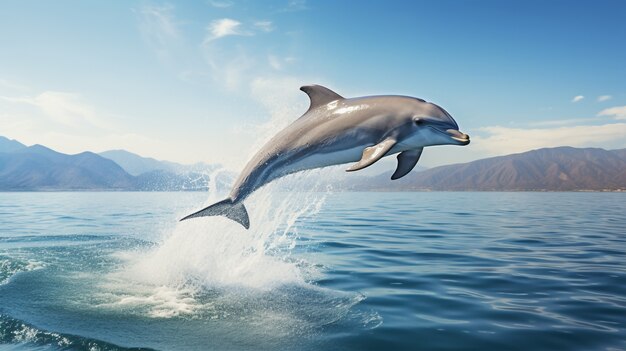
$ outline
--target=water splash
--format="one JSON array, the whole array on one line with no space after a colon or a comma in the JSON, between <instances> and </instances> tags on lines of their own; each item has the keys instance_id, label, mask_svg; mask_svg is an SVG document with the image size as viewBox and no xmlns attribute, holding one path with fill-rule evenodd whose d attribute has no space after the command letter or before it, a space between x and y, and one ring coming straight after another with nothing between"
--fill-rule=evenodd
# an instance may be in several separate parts
<instances>
[{"instance_id":1,"label":"water splash","mask_svg":"<svg viewBox=\"0 0 626 351\"><path fill-rule=\"evenodd\" d=\"M297 235L297 219L304 215L311 215L320 209L326 195L318 192L292 193L281 191L280 184L264 187L245 202L249 210L252 224L249 231L232 221L218 216L180 222L159 246L132 264L126 273L132 275L134 280L159 285L207 288L218 288L232 286L240 286L266 290L284 284L294 284L305 283L306 278L299 267L303 261L292 258L291 251L295 246ZM216 196L209 196L208 205L216 200Z\"/></svg>"}]
</instances>

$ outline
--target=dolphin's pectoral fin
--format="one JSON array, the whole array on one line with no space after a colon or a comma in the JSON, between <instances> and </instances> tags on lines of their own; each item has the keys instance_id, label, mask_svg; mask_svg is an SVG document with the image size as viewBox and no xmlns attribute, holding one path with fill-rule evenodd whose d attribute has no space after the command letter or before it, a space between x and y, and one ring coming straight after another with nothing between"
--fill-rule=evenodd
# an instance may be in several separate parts
<instances>
[{"instance_id":1,"label":"dolphin's pectoral fin","mask_svg":"<svg viewBox=\"0 0 626 351\"><path fill-rule=\"evenodd\" d=\"M192 218L207 216L224 216L241 224L244 228L249 229L250 224L247 211L242 202L234 202L229 198L228 198L189 215L181 219L180 221L186 220Z\"/></svg>"},{"instance_id":2,"label":"dolphin's pectoral fin","mask_svg":"<svg viewBox=\"0 0 626 351\"><path fill-rule=\"evenodd\" d=\"M310 105L309 110L336 100L343 99L343 97L331 90L325 87L318 85L306 85L308 86L303 86L299 89L304 92L309 96L310 100Z\"/></svg>"},{"instance_id":3,"label":"dolphin's pectoral fin","mask_svg":"<svg viewBox=\"0 0 626 351\"><path fill-rule=\"evenodd\" d=\"M347 169L346 171L354 171L362 169L367 167L371 165L380 159L396 144L396 140L392 138L388 138L383 141L373 146L365 148L363 152L361 160Z\"/></svg>"},{"instance_id":4,"label":"dolphin's pectoral fin","mask_svg":"<svg viewBox=\"0 0 626 351\"><path fill-rule=\"evenodd\" d=\"M395 171L391 177L392 181L403 177L409 173L413 169L417 163L422 153L423 148L416 149L404 151L398 154L397 158L398 162L397 167Z\"/></svg>"}]
</instances>

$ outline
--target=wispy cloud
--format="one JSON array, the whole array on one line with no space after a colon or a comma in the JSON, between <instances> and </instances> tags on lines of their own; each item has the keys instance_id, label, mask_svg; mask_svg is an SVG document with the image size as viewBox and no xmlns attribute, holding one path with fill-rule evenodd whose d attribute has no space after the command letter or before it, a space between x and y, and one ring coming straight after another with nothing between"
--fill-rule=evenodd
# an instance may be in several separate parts
<instances>
[{"instance_id":1,"label":"wispy cloud","mask_svg":"<svg viewBox=\"0 0 626 351\"><path fill-rule=\"evenodd\" d=\"M209 4L214 7L219 8L228 8L232 6L233 6L234 3L232 1L226 0L217 1L219 0L212 0L214 1L209 1Z\"/></svg>"},{"instance_id":2,"label":"wispy cloud","mask_svg":"<svg viewBox=\"0 0 626 351\"><path fill-rule=\"evenodd\" d=\"M102 151L115 148L123 148L147 155L154 155L155 150L168 150L166 143L161 140L154 139L124 130L117 122L120 117L101 111L78 94L69 92L51 91L46 91L37 95L31 96L0 96L0 122L2 134L18 140L28 145L33 144L43 144L61 152L75 153L87 150L94 151Z\"/></svg>"},{"instance_id":3,"label":"wispy cloud","mask_svg":"<svg viewBox=\"0 0 626 351\"><path fill-rule=\"evenodd\" d=\"M286 7L285 6L284 11L302 11L308 9L307 3L306 0L289 0Z\"/></svg>"},{"instance_id":4,"label":"wispy cloud","mask_svg":"<svg viewBox=\"0 0 626 351\"><path fill-rule=\"evenodd\" d=\"M281 59L274 55L268 55L268 62L271 67L276 70L281 70L283 66L283 63Z\"/></svg>"},{"instance_id":5,"label":"wispy cloud","mask_svg":"<svg viewBox=\"0 0 626 351\"><path fill-rule=\"evenodd\" d=\"M269 21L259 21L245 25L241 22L230 18L223 18L211 22L207 27L207 32L202 45L202 50L205 60L211 69L211 76L218 83L229 90L234 90L241 87L241 81L251 81L259 74L261 69L267 71L267 65L277 70L281 68L282 64L278 58L265 61L263 57L249 49L245 42L228 40L217 40L229 36L252 36L273 31L273 23Z\"/></svg>"},{"instance_id":6,"label":"wispy cloud","mask_svg":"<svg viewBox=\"0 0 626 351\"><path fill-rule=\"evenodd\" d=\"M251 35L252 33L242 30L241 26L241 22L233 19L227 18L215 20L208 25L207 30L207 34L205 38L204 43L206 44L214 40L228 36L245 35Z\"/></svg>"},{"instance_id":7,"label":"wispy cloud","mask_svg":"<svg viewBox=\"0 0 626 351\"><path fill-rule=\"evenodd\" d=\"M580 95L578 95L574 97L571 101L573 103L579 102L580 101L584 99L584 96Z\"/></svg>"},{"instance_id":8,"label":"wispy cloud","mask_svg":"<svg viewBox=\"0 0 626 351\"><path fill-rule=\"evenodd\" d=\"M598 103L599 102L602 102L607 101L613 98L612 97L611 95L602 95L597 98Z\"/></svg>"},{"instance_id":9,"label":"wispy cloud","mask_svg":"<svg viewBox=\"0 0 626 351\"><path fill-rule=\"evenodd\" d=\"M84 102L78 94L54 91L47 91L33 97L16 97L0 96L2 100L14 103L26 104L37 107L50 121L72 128L89 128L112 129L106 118L101 118L97 114L92 106Z\"/></svg>"},{"instance_id":10,"label":"wispy cloud","mask_svg":"<svg viewBox=\"0 0 626 351\"><path fill-rule=\"evenodd\" d=\"M532 127L551 127L569 125L579 125L582 123L586 123L596 121L598 118L577 118L567 119L549 120L534 122L530 122L528 125Z\"/></svg>"},{"instance_id":11,"label":"wispy cloud","mask_svg":"<svg viewBox=\"0 0 626 351\"><path fill-rule=\"evenodd\" d=\"M173 46L177 45L181 38L181 32L178 23L175 18L173 12L174 8L168 5L164 6L157 6L147 5L142 7L138 10L139 18L139 28L144 38L155 51L160 59L167 59L171 51Z\"/></svg>"},{"instance_id":12,"label":"wispy cloud","mask_svg":"<svg viewBox=\"0 0 626 351\"><path fill-rule=\"evenodd\" d=\"M621 120L626 119L626 106L615 106L617 107L608 108L603 110L598 113L598 116L609 116L615 118L613 119Z\"/></svg>"},{"instance_id":13,"label":"wispy cloud","mask_svg":"<svg viewBox=\"0 0 626 351\"><path fill-rule=\"evenodd\" d=\"M254 26L260 30L264 32L270 32L274 30L273 24L272 21L265 20L263 21L258 21L254 22Z\"/></svg>"},{"instance_id":14,"label":"wispy cloud","mask_svg":"<svg viewBox=\"0 0 626 351\"><path fill-rule=\"evenodd\" d=\"M228 18L224 18L212 21L207 27L205 39L202 44L202 51L206 62L210 68L210 74L214 81L221 86L233 91L237 89L246 74L255 64L255 60L251 54L249 56L244 46L226 41L216 40L229 36L244 36L253 35L253 33L242 30L242 23L236 20Z\"/></svg>"},{"instance_id":15,"label":"wispy cloud","mask_svg":"<svg viewBox=\"0 0 626 351\"><path fill-rule=\"evenodd\" d=\"M249 76L252 70L257 64L255 56L248 53L245 47L237 45L233 46L220 43L216 42L209 45L204 45L203 50L204 58L210 69L210 77L220 86L232 91L237 90L240 86L242 81L249 80Z\"/></svg>"}]
</instances>

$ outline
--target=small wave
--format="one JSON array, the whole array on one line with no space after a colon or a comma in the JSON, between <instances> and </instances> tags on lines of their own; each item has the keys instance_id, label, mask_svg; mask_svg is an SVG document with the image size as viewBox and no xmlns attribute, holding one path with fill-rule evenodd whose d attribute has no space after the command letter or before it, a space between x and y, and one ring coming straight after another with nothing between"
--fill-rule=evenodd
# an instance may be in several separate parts
<instances>
[{"instance_id":1,"label":"small wave","mask_svg":"<svg viewBox=\"0 0 626 351\"><path fill-rule=\"evenodd\" d=\"M0 285L8 283L12 277L22 272L26 272L31 271L42 268L45 266L43 262L31 259L23 260L15 258L4 256L0 256Z\"/></svg>"},{"instance_id":2,"label":"small wave","mask_svg":"<svg viewBox=\"0 0 626 351\"><path fill-rule=\"evenodd\" d=\"M78 350L101 351L144 350L150 350L145 348L126 348L102 341L72 335L68 335L42 330L16 319L0 314L0 344L10 344L12 349L17 350L22 349L33 350L31 349L46 350Z\"/></svg>"}]
</instances>

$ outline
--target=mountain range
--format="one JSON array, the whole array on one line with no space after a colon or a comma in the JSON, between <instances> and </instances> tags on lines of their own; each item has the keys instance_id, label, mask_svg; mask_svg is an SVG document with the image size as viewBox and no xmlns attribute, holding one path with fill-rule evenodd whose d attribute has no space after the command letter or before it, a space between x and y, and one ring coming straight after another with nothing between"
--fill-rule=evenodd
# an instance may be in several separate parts
<instances>
[{"instance_id":1,"label":"mountain range","mask_svg":"<svg viewBox=\"0 0 626 351\"><path fill-rule=\"evenodd\" d=\"M0 136L0 191L49 191L72 190L132 190L155 191L188 190L206 190L209 184L209 174L220 166L216 165L197 164L189 166L142 157L123 150L118 150L101 153L112 157L110 158L89 151L73 155L64 154L40 145L27 146L17 141ZM222 184L232 182L228 174L223 174L216 180Z\"/></svg>"},{"instance_id":2,"label":"mountain range","mask_svg":"<svg viewBox=\"0 0 626 351\"><path fill-rule=\"evenodd\" d=\"M606 150L599 148L556 147L534 150L522 153L483 159L466 163L442 166L410 174L391 185L389 181L392 172L378 176L371 180L364 190L391 190L392 186L395 190L474 191L581 191L626 190L626 149L614 150Z\"/></svg>"},{"instance_id":3,"label":"mountain range","mask_svg":"<svg viewBox=\"0 0 626 351\"><path fill-rule=\"evenodd\" d=\"M198 163L190 165L185 165L168 161L160 161L153 158L143 157L125 150L111 150L109 151L101 152L99 155L115 162L130 174L134 176L138 176L145 173L155 171L163 171L180 174L180 173L195 172L204 172L216 170L220 166L203 163Z\"/></svg>"},{"instance_id":4,"label":"mountain range","mask_svg":"<svg viewBox=\"0 0 626 351\"><path fill-rule=\"evenodd\" d=\"M558 147L535 150L517 154L488 158L466 163L442 166L429 169L418 168L399 180L390 181L391 171L376 176L363 176L353 175L342 177L333 183L333 189L349 191L574 191L617 191L626 190L626 149L614 150L591 148ZM27 146L17 141L0 136L0 191L92 190L127 190L154 191L205 190L209 187L210 175L219 169L219 165L203 164L185 165L143 157L124 150L113 150L100 153L84 152L73 155L60 153L41 145ZM226 187L233 181L235 174L228 172L219 172L218 185Z\"/></svg>"}]
</instances>

